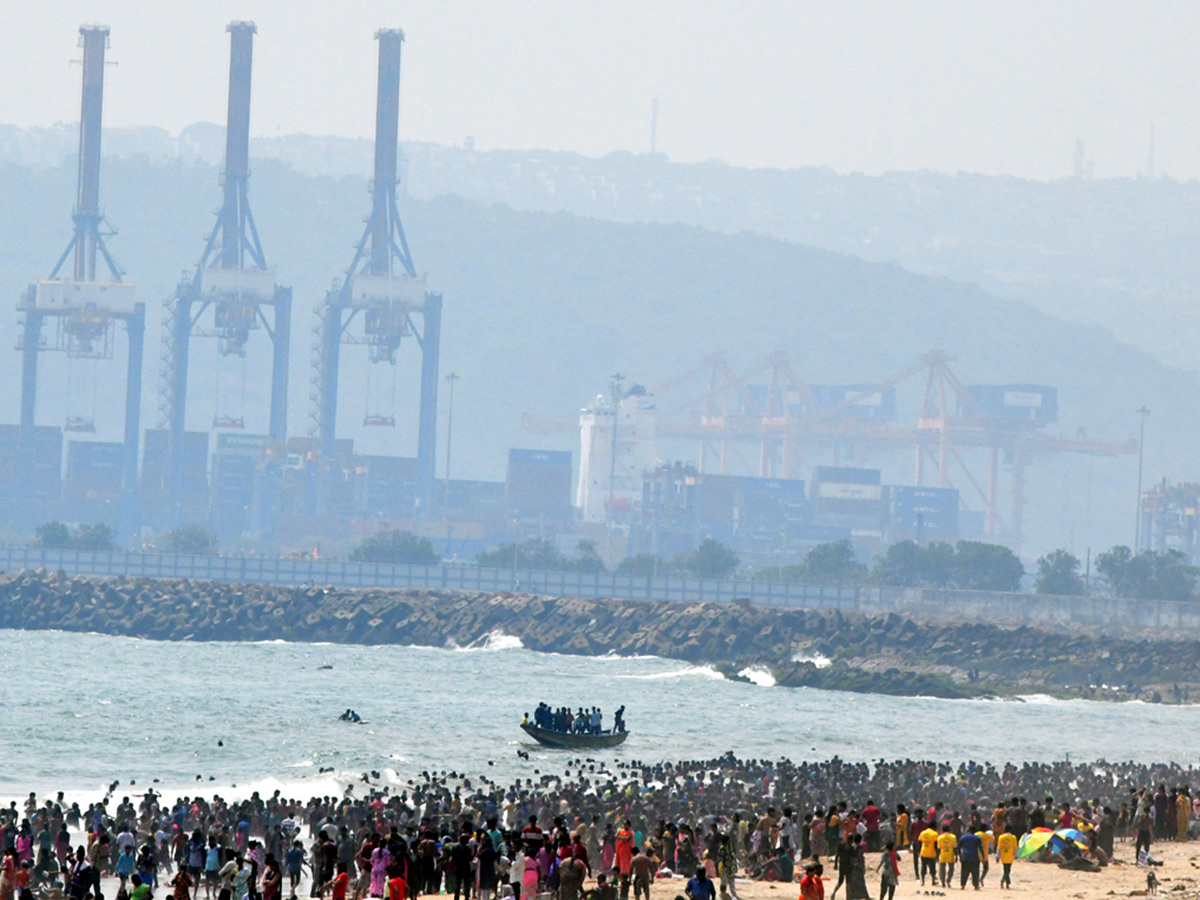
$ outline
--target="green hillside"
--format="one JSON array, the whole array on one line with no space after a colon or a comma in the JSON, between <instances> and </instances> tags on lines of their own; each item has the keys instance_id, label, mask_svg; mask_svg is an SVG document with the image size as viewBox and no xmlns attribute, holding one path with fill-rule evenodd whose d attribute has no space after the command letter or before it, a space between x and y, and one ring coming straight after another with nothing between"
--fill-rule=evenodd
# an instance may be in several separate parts
<instances>
[{"instance_id":1,"label":"green hillside","mask_svg":"<svg viewBox=\"0 0 1200 900\"><path fill-rule=\"evenodd\" d=\"M801 373L813 381L871 381L887 377L936 344L958 352L960 373L967 382L1042 382L1059 386L1063 433L1122 439L1132 435L1138 405L1152 408L1147 477L1186 477L1200 399L1200 381L1133 350L1105 331L1057 320L1021 302L998 298L975 286L918 276L899 268L747 234L725 235L688 226L624 224L483 206L456 198L401 202L416 264L445 295L443 370L459 372L455 416L455 476L501 478L509 445L571 446L570 436L527 436L518 425L523 412L567 420L618 371L649 386L666 381L712 350L724 350L741 370L772 351L787 350ZM252 175L251 198L267 255L296 296L292 349L291 431L307 431L311 309L348 262L368 205L365 180L302 176L276 163L258 162ZM102 202L120 233L111 245L150 306L144 422L154 424L160 301L198 256L219 198L216 170L205 166L106 159ZM1072 543L1078 553L1132 537L1134 464L1076 459L1044 465L1030 485L1026 528L1031 550ZM23 284L47 272L69 237L74 171L30 170L0 163L0 288L14 303ZM370 452L412 453L415 427L415 367L397 367L397 432L363 434L362 412L391 402L391 374L375 371L368 389L359 364L345 367L341 430ZM222 397L243 396L248 429L265 427L265 379L253 355L245 362L223 363ZM216 404L211 349L197 353L190 427L208 427ZM75 400L65 400L65 359L46 355L47 381L38 420L54 424ZM119 377L113 369L112 385L95 400L102 438L115 438L120 425ZM11 387L0 399L0 420L16 420L18 354L0 351L0 374ZM0 318L0 341L11 347L17 331L15 312ZM911 479L911 459L888 462L891 478ZM72 390L92 372L73 363ZM911 416L917 386L901 398ZM664 451L685 459L694 447Z\"/></svg>"}]
</instances>

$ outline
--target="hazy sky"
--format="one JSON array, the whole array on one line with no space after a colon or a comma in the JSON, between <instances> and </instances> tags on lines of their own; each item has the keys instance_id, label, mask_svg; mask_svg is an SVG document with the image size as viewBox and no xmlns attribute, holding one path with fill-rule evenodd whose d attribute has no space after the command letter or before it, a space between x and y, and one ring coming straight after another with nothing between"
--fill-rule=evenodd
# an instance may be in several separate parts
<instances>
[{"instance_id":1,"label":"hazy sky","mask_svg":"<svg viewBox=\"0 0 1200 900\"><path fill-rule=\"evenodd\" d=\"M456 144L471 134L480 148L554 148L594 154L649 148L651 98L660 98L659 148L678 160L718 159L741 165L791 167L824 164L842 172L926 168L1054 179L1072 172L1076 138L1083 138L1098 177L1134 175L1146 169L1151 125L1155 126L1157 170L1185 179L1200 176L1200 2L968 2L788 2L641 0L579 3L542 0L415 0L409 4L374 0L209 0L203 3L132 0L9 3L0 37L0 122L31 126L76 120L78 112L77 26L96 21L112 26L105 121L115 126L156 125L174 132L196 120L224 121L228 45L224 27L231 18L257 21L252 128L259 135L294 132L369 137L373 126L375 28L401 26L407 34L402 82L402 138Z\"/></svg>"}]
</instances>

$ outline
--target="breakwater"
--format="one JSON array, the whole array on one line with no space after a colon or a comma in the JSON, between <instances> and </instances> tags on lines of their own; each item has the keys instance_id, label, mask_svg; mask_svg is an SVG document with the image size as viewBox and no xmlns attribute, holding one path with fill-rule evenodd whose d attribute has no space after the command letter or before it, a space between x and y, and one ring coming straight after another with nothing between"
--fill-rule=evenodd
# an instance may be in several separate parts
<instances>
[{"instance_id":1,"label":"breakwater","mask_svg":"<svg viewBox=\"0 0 1200 900\"><path fill-rule=\"evenodd\" d=\"M824 610L761 607L742 602L678 604L472 592L408 590L334 590L158 579L92 578L40 572L0 574L0 628L88 631L161 640L232 641L281 640L354 644L471 645L499 633L518 637L529 650L586 655L651 655L712 664L733 678L749 666L769 670L778 684L883 693L953 697L1042 691L1059 695L1121 697L1158 692L1165 700L1182 699L1200 670L1200 641L1139 637L1117 638L1074 630L1001 627L983 623L919 621L894 613L866 615Z\"/></svg>"},{"instance_id":2,"label":"breakwater","mask_svg":"<svg viewBox=\"0 0 1200 900\"><path fill-rule=\"evenodd\" d=\"M613 574L500 569L453 565L424 566L321 560L64 550L9 546L0 548L0 571L47 570L94 577L115 576L298 586L316 584L345 588L521 593L599 599L623 599L680 603L750 601L755 605L810 609L835 609L847 613L894 613L915 619L995 622L1007 626L1104 628L1123 633L1134 631L1200 635L1200 603L1093 596L1048 596L1012 593L875 586L851 586L667 577L656 578Z\"/></svg>"}]
</instances>

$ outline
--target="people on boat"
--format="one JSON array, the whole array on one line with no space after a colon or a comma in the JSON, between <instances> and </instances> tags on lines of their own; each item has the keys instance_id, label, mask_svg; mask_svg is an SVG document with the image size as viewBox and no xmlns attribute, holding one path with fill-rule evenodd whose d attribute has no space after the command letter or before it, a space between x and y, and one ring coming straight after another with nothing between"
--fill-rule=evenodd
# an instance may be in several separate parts
<instances>
[{"instance_id":1,"label":"people on boat","mask_svg":"<svg viewBox=\"0 0 1200 900\"><path fill-rule=\"evenodd\" d=\"M541 701L533 714L533 725L543 730L580 735L599 735L604 733L602 710L598 707L585 708L581 706L573 710L566 706L555 708ZM617 714L614 730L624 732L625 728L623 717L625 707L622 705ZM529 724L529 716L527 712L522 724Z\"/></svg>"}]
</instances>

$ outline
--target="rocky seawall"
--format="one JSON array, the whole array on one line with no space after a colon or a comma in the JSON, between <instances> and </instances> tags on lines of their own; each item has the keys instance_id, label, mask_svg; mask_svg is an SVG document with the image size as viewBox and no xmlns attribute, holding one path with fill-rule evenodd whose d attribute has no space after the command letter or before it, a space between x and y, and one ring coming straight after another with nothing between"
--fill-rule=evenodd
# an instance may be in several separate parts
<instances>
[{"instance_id":1,"label":"rocky seawall","mask_svg":"<svg viewBox=\"0 0 1200 900\"><path fill-rule=\"evenodd\" d=\"M588 655L654 655L712 664L731 678L750 667L771 672L777 684L878 693L954 697L1034 693L1126 699L1137 695L1172 703L1200 699L1200 640L1114 638L1096 634L956 622L918 621L893 614L866 616L827 611L757 607L746 604L677 604L458 592L302 589L208 582L70 577L62 573L23 572L0 574L0 629L87 631L162 640L242 641L274 639L376 645L468 646L498 633L518 637L529 650Z\"/></svg>"}]
</instances>

